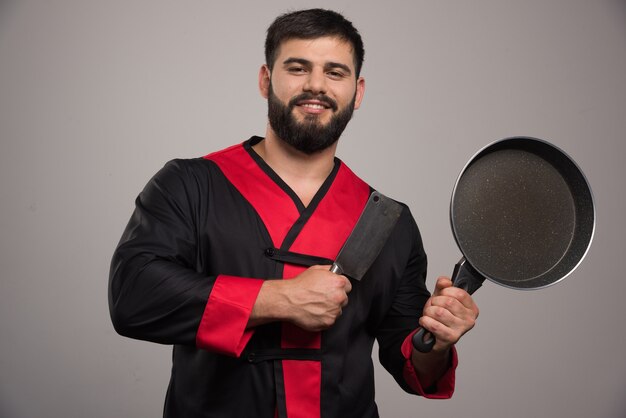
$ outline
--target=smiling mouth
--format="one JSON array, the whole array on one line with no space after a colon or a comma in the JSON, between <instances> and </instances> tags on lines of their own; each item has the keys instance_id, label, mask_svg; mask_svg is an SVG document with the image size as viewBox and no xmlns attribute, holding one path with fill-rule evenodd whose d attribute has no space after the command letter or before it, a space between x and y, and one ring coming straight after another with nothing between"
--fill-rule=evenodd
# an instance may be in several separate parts
<instances>
[{"instance_id":1,"label":"smiling mouth","mask_svg":"<svg viewBox=\"0 0 626 418\"><path fill-rule=\"evenodd\" d=\"M292 99L290 105L292 108L297 106L308 112L321 112L329 109L335 111L337 110L337 104L331 99L325 96L314 96L306 93Z\"/></svg>"},{"instance_id":2,"label":"smiling mouth","mask_svg":"<svg viewBox=\"0 0 626 418\"><path fill-rule=\"evenodd\" d=\"M304 103L302 104L298 104L298 106L299 106L310 109L317 110L322 110L327 109L330 107L321 104L311 103Z\"/></svg>"}]
</instances>

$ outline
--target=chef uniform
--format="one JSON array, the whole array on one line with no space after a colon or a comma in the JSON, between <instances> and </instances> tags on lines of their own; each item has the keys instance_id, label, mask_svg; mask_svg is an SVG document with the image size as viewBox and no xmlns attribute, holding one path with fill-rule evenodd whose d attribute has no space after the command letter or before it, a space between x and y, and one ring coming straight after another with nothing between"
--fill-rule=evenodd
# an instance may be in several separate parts
<instances>
[{"instance_id":1,"label":"chef uniform","mask_svg":"<svg viewBox=\"0 0 626 418\"><path fill-rule=\"evenodd\" d=\"M332 263L360 215L372 189L337 158L333 170L307 207L251 147L263 139L256 136L247 141L201 158L171 161L160 170L137 198L135 210L113 256L108 299L115 328L121 335L174 346L172 371L163 414L167 417L256 417L260 418L349 417L378 417L374 396L374 371L371 355L375 338L379 344L379 360L405 391L432 398L449 398L453 392L457 358L454 349L447 373L431 387L422 389L410 361L412 332L417 328L422 307L430 295L425 285L426 258L416 223L406 205L386 245L361 282L353 281L348 303L334 325L322 332L307 332L289 323L276 322L252 328L245 328L263 280L293 278L309 266Z\"/></svg>"}]
</instances>

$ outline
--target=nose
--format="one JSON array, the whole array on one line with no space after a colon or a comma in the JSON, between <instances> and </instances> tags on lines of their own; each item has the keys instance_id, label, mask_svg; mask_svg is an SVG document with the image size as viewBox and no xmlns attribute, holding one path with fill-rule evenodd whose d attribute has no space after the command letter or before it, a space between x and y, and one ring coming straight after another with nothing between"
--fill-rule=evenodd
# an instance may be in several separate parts
<instances>
[{"instance_id":1,"label":"nose","mask_svg":"<svg viewBox=\"0 0 626 418\"><path fill-rule=\"evenodd\" d=\"M313 94L325 94L327 89L326 82L326 78L323 70L316 68L311 71L307 77L306 83L303 87L304 90Z\"/></svg>"}]
</instances>

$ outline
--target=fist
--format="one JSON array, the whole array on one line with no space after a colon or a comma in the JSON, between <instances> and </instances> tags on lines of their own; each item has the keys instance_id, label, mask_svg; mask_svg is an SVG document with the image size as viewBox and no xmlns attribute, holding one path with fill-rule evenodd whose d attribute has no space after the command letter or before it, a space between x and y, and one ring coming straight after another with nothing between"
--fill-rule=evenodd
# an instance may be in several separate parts
<instances>
[{"instance_id":1,"label":"fist","mask_svg":"<svg viewBox=\"0 0 626 418\"><path fill-rule=\"evenodd\" d=\"M432 351L444 351L454 344L468 331L474 327L477 318L479 314L479 309L470 295L464 290L453 286L452 281L446 277L439 277L437 281L434 293L424 306L423 315L420 319L420 325L433 334L436 338L436 343Z\"/></svg>"},{"instance_id":2,"label":"fist","mask_svg":"<svg viewBox=\"0 0 626 418\"><path fill-rule=\"evenodd\" d=\"M345 276L331 273L328 266L313 266L291 280L286 280L284 285L287 285L286 294L289 305L288 320L298 326L308 331L320 331L331 327L342 313L342 308L348 304L348 295L352 288L351 283Z\"/></svg>"}]
</instances>

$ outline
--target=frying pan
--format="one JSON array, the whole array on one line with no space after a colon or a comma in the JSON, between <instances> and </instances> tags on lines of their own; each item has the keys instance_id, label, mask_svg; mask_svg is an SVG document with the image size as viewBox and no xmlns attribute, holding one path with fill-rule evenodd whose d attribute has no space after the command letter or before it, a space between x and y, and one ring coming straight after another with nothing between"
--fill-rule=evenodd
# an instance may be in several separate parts
<instances>
[{"instance_id":1,"label":"frying pan","mask_svg":"<svg viewBox=\"0 0 626 418\"><path fill-rule=\"evenodd\" d=\"M453 190L450 207L450 221L454 237L463 257L455 267L452 278L454 285L472 294L480 287L485 279L509 288L527 290L544 288L563 280L580 264L589 249L595 229L595 208L590 186L577 164L563 151L544 140L528 137L511 137L490 144L474 155L460 173ZM421 327L413 338L413 344L419 352L429 352L435 344L434 337Z\"/></svg>"}]
</instances>

